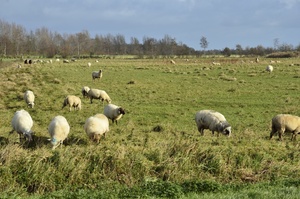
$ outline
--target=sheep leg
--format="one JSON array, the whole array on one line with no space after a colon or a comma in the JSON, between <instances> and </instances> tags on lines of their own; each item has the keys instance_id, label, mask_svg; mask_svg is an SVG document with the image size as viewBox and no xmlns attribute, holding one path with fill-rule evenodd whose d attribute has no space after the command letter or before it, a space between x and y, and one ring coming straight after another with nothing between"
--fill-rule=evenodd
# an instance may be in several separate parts
<instances>
[{"instance_id":1,"label":"sheep leg","mask_svg":"<svg viewBox=\"0 0 300 199\"><path fill-rule=\"evenodd\" d=\"M280 129L279 133L278 131L279 135L279 140L282 141L282 136L284 132L284 129Z\"/></svg>"}]
</instances>

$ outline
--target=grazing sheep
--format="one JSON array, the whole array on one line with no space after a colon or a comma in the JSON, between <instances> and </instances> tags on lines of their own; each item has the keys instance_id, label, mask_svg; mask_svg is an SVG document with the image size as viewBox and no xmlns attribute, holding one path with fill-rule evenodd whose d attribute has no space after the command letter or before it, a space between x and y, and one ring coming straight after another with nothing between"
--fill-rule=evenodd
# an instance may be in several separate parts
<instances>
[{"instance_id":1,"label":"grazing sheep","mask_svg":"<svg viewBox=\"0 0 300 199\"><path fill-rule=\"evenodd\" d=\"M176 64L177 63L173 60L170 60L171 65L172 64Z\"/></svg>"},{"instance_id":2,"label":"grazing sheep","mask_svg":"<svg viewBox=\"0 0 300 199\"><path fill-rule=\"evenodd\" d=\"M212 62L213 65L217 65L219 66L222 65L218 62Z\"/></svg>"},{"instance_id":3,"label":"grazing sheep","mask_svg":"<svg viewBox=\"0 0 300 199\"><path fill-rule=\"evenodd\" d=\"M50 135L50 141L52 145L52 149L54 149L60 145L61 144L63 144L63 142L67 137L69 133L70 129L70 127L65 117L59 115L53 118L48 127L48 132Z\"/></svg>"},{"instance_id":4,"label":"grazing sheep","mask_svg":"<svg viewBox=\"0 0 300 199\"><path fill-rule=\"evenodd\" d=\"M102 79L103 73L101 69L98 71L96 71L92 72L92 76L93 80L97 79L97 77L100 81L101 77Z\"/></svg>"},{"instance_id":5,"label":"grazing sheep","mask_svg":"<svg viewBox=\"0 0 300 199\"><path fill-rule=\"evenodd\" d=\"M24 64L28 64L28 60L26 58L24 61Z\"/></svg>"},{"instance_id":6,"label":"grazing sheep","mask_svg":"<svg viewBox=\"0 0 300 199\"><path fill-rule=\"evenodd\" d=\"M257 63L259 62L259 58L257 57L255 60L256 64Z\"/></svg>"},{"instance_id":7,"label":"grazing sheep","mask_svg":"<svg viewBox=\"0 0 300 199\"><path fill-rule=\"evenodd\" d=\"M88 97L88 91L91 89L89 87L85 86L83 87L81 92L84 98L87 97Z\"/></svg>"},{"instance_id":8,"label":"grazing sheep","mask_svg":"<svg viewBox=\"0 0 300 199\"><path fill-rule=\"evenodd\" d=\"M266 67L266 71L270 73L273 71L273 66L269 65Z\"/></svg>"},{"instance_id":9,"label":"grazing sheep","mask_svg":"<svg viewBox=\"0 0 300 199\"><path fill-rule=\"evenodd\" d=\"M292 132L292 136L291 140L296 140L296 135L299 134L300 134L300 117L288 114L278 114L272 118L272 130L270 134L270 140L277 131L279 135L279 140L282 140L282 134L285 132Z\"/></svg>"},{"instance_id":10,"label":"grazing sheep","mask_svg":"<svg viewBox=\"0 0 300 199\"><path fill-rule=\"evenodd\" d=\"M88 67L91 67L91 63L89 61L87 64Z\"/></svg>"},{"instance_id":11,"label":"grazing sheep","mask_svg":"<svg viewBox=\"0 0 300 199\"><path fill-rule=\"evenodd\" d=\"M123 108L113 104L109 104L104 107L104 115L108 118L112 120L112 123L116 122L117 125L117 121L125 114L125 110Z\"/></svg>"},{"instance_id":12,"label":"grazing sheep","mask_svg":"<svg viewBox=\"0 0 300 199\"><path fill-rule=\"evenodd\" d=\"M97 143L99 143L99 139L100 141L102 134L105 138L106 133L110 132L109 131L109 123L108 119L105 115L101 114L97 114L93 116L88 118L85 123L84 128L85 131L89 138Z\"/></svg>"},{"instance_id":13,"label":"grazing sheep","mask_svg":"<svg viewBox=\"0 0 300 199\"><path fill-rule=\"evenodd\" d=\"M32 133L31 129L33 125L33 121L29 113L26 111L22 109L23 110L16 111L13 118L11 122L13 129L14 130L10 131L10 134L16 131L19 135L20 143L22 138L21 135L25 136L24 137L24 139L28 139L29 142L32 141Z\"/></svg>"},{"instance_id":14,"label":"grazing sheep","mask_svg":"<svg viewBox=\"0 0 300 199\"><path fill-rule=\"evenodd\" d=\"M112 101L108 95L104 90L95 89L91 89L88 91L88 95L90 99L91 104L93 99L98 99L102 101L102 102L106 101L107 103L111 103Z\"/></svg>"},{"instance_id":15,"label":"grazing sheep","mask_svg":"<svg viewBox=\"0 0 300 199\"><path fill-rule=\"evenodd\" d=\"M64 58L63 63L69 63L69 60L65 59Z\"/></svg>"},{"instance_id":16,"label":"grazing sheep","mask_svg":"<svg viewBox=\"0 0 300 199\"><path fill-rule=\"evenodd\" d=\"M35 107L34 106L34 104L35 96L33 92L29 90L27 90L24 94L24 99L27 105L31 108Z\"/></svg>"},{"instance_id":17,"label":"grazing sheep","mask_svg":"<svg viewBox=\"0 0 300 199\"><path fill-rule=\"evenodd\" d=\"M197 112L195 116L195 119L198 130L201 134L202 135L204 135L204 129L208 129L211 130L213 135L214 135L214 131L218 131L218 137L220 132L221 133L228 136L228 138L231 134L231 127L230 125L222 114L218 112L211 110L202 110L198 112Z\"/></svg>"},{"instance_id":18,"label":"grazing sheep","mask_svg":"<svg viewBox=\"0 0 300 199\"><path fill-rule=\"evenodd\" d=\"M74 107L74 110L81 110L81 99L79 97L72 95L68 95L64 100L63 104L62 109L66 106L69 105L69 111L71 111L71 108Z\"/></svg>"},{"instance_id":19,"label":"grazing sheep","mask_svg":"<svg viewBox=\"0 0 300 199\"><path fill-rule=\"evenodd\" d=\"M54 61L59 62L61 60L58 58Z\"/></svg>"}]
</instances>

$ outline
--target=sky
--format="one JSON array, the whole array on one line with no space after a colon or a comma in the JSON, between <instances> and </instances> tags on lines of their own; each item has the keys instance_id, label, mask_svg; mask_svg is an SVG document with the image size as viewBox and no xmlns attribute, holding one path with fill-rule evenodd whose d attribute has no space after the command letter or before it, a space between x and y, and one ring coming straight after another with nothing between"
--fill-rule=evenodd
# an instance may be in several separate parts
<instances>
[{"instance_id":1,"label":"sky","mask_svg":"<svg viewBox=\"0 0 300 199\"><path fill-rule=\"evenodd\" d=\"M300 0L0 0L0 20L10 23L14 23L22 26L29 32L45 27L52 32L57 32L63 34L75 34L84 31L88 31L91 37L97 35L105 35L110 34L115 35L120 34L125 37L126 43L130 43L131 36L137 38L141 44L144 37L160 39L167 35L175 39L177 43L182 43L197 50L202 50L200 43L200 38L205 37L208 42L208 46L205 50L222 50L227 47L235 50L237 43L243 48L261 45L265 47L274 47L275 38L281 44L286 44L296 46L300 45Z\"/></svg>"}]
</instances>

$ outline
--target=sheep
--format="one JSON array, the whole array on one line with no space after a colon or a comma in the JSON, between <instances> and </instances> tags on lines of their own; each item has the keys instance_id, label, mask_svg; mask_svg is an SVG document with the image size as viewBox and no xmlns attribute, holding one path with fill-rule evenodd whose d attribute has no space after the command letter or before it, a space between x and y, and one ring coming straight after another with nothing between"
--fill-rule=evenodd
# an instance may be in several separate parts
<instances>
[{"instance_id":1,"label":"sheep","mask_svg":"<svg viewBox=\"0 0 300 199\"><path fill-rule=\"evenodd\" d=\"M33 92L29 90L27 90L24 94L24 99L27 105L31 108L35 107L34 106L34 104L35 96Z\"/></svg>"},{"instance_id":2,"label":"sheep","mask_svg":"<svg viewBox=\"0 0 300 199\"><path fill-rule=\"evenodd\" d=\"M98 99L102 101L102 102L106 101L107 103L111 103L112 101L108 95L104 90L95 89L91 89L88 91L88 95L90 99L91 104L93 99Z\"/></svg>"},{"instance_id":3,"label":"sheep","mask_svg":"<svg viewBox=\"0 0 300 199\"><path fill-rule=\"evenodd\" d=\"M222 65L218 62L212 62L213 65L217 65L219 66Z\"/></svg>"},{"instance_id":4,"label":"sheep","mask_svg":"<svg viewBox=\"0 0 300 199\"><path fill-rule=\"evenodd\" d=\"M93 80L97 79L98 77L99 81L101 79L103 75L103 71L101 69L98 71L94 71L92 72L92 76Z\"/></svg>"},{"instance_id":5,"label":"sheep","mask_svg":"<svg viewBox=\"0 0 300 199\"><path fill-rule=\"evenodd\" d=\"M173 60L170 60L171 65L172 64L176 64L177 63Z\"/></svg>"},{"instance_id":6,"label":"sheep","mask_svg":"<svg viewBox=\"0 0 300 199\"><path fill-rule=\"evenodd\" d=\"M78 97L74 95L68 95L64 100L62 108L62 110L65 106L69 105L69 111L71 111L71 108L74 107L74 110L81 110L81 99Z\"/></svg>"},{"instance_id":7,"label":"sheep","mask_svg":"<svg viewBox=\"0 0 300 199\"><path fill-rule=\"evenodd\" d=\"M32 137L33 131L32 133L31 129L33 125L33 121L29 113L26 111L22 109L23 110L16 111L11 122L13 129L10 133L11 135L15 130L19 135L20 143L21 141L21 135L23 134L25 141L27 138L30 143L32 141Z\"/></svg>"},{"instance_id":8,"label":"sheep","mask_svg":"<svg viewBox=\"0 0 300 199\"><path fill-rule=\"evenodd\" d=\"M123 108L113 104L109 104L104 107L104 115L108 118L112 120L112 123L116 122L117 125L117 121L125 114L125 110Z\"/></svg>"},{"instance_id":9,"label":"sheep","mask_svg":"<svg viewBox=\"0 0 300 199\"><path fill-rule=\"evenodd\" d=\"M272 65L268 65L266 68L266 71L270 73L273 71L273 66Z\"/></svg>"},{"instance_id":10,"label":"sheep","mask_svg":"<svg viewBox=\"0 0 300 199\"><path fill-rule=\"evenodd\" d=\"M53 150L61 144L63 144L63 142L67 137L70 131L70 127L65 117L58 115L52 119L48 127L48 132L51 138L48 140L51 142Z\"/></svg>"},{"instance_id":11,"label":"sheep","mask_svg":"<svg viewBox=\"0 0 300 199\"><path fill-rule=\"evenodd\" d=\"M69 63L69 60L65 59L64 58L63 63Z\"/></svg>"},{"instance_id":12,"label":"sheep","mask_svg":"<svg viewBox=\"0 0 300 199\"><path fill-rule=\"evenodd\" d=\"M89 61L87 64L88 67L91 67L91 63Z\"/></svg>"},{"instance_id":13,"label":"sheep","mask_svg":"<svg viewBox=\"0 0 300 199\"><path fill-rule=\"evenodd\" d=\"M99 143L99 141L103 135L105 138L106 133L110 132L109 131L109 123L108 119L105 115L101 114L97 114L93 116L88 118L85 123L84 128L85 131L89 138L97 143Z\"/></svg>"},{"instance_id":14,"label":"sheep","mask_svg":"<svg viewBox=\"0 0 300 199\"><path fill-rule=\"evenodd\" d=\"M277 131L279 135L279 140L282 140L282 134L285 132L292 132L292 136L291 140L296 140L296 135L299 134L300 134L300 117L294 115L286 114L278 114L272 118L272 129L270 133L270 140Z\"/></svg>"},{"instance_id":15,"label":"sheep","mask_svg":"<svg viewBox=\"0 0 300 199\"><path fill-rule=\"evenodd\" d=\"M88 97L88 91L91 89L89 87L85 86L82 88L81 94L82 92L83 98Z\"/></svg>"},{"instance_id":16,"label":"sheep","mask_svg":"<svg viewBox=\"0 0 300 199\"><path fill-rule=\"evenodd\" d=\"M196 113L195 118L196 123L198 130L201 134L202 135L204 135L204 129L208 129L211 130L213 135L214 135L214 131L218 131L218 137L220 132L221 133L229 137L231 134L231 127L230 125L222 114L218 112L211 110L201 110Z\"/></svg>"}]
</instances>

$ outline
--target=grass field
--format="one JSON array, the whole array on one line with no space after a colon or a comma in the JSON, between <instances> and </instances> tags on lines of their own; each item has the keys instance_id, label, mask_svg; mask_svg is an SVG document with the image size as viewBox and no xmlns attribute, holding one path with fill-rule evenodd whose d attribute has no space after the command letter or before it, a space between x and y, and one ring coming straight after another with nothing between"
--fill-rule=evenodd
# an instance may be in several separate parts
<instances>
[{"instance_id":1,"label":"grass field","mask_svg":"<svg viewBox=\"0 0 300 199\"><path fill-rule=\"evenodd\" d=\"M300 103L300 66L290 64L300 63L299 59L280 59L281 63L274 63L274 72L270 74L264 71L270 60L261 58L259 63L252 63L246 58L204 58L185 60L175 59L176 65L172 64L166 59L109 59L101 60L97 63L93 60L79 60L68 64L62 63L24 65L20 68L16 68L18 61L6 63L0 70L0 115L1 119L0 126L0 189L2 197L58 198L177 198L300 198L300 155L299 138L295 141L290 140L292 134L286 133L282 141L278 141L278 135L269 140L271 120L276 114L285 113L300 115L299 107ZM124 107L126 112L117 125L110 123L110 131L98 145L88 140L83 128L86 119L94 114L103 112L104 105L95 99L91 105L88 99L82 98L81 90L83 86L105 90L112 99L112 103ZM232 126L232 137L214 136L206 129L204 136L199 136L194 119L195 112L204 109L211 109L221 112ZM14 112L25 108L33 118L34 143L20 143L17 134L7 134L12 130L11 122ZM52 117L62 114L68 121L71 127L70 135L62 147L51 150L47 129ZM80 96L82 103L82 110L69 112L68 108L61 109L64 98L69 94ZM22 96L26 90L32 90L36 96L34 109L27 108ZM91 72L103 69L103 78L99 81L92 81ZM221 66L211 65L212 61L219 61ZM87 67L89 61L93 64Z\"/></svg>"}]
</instances>

